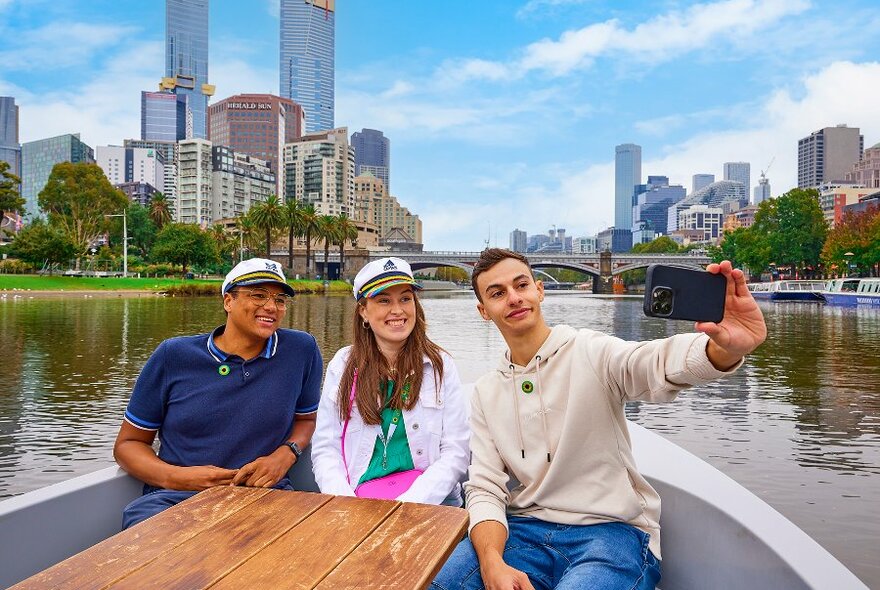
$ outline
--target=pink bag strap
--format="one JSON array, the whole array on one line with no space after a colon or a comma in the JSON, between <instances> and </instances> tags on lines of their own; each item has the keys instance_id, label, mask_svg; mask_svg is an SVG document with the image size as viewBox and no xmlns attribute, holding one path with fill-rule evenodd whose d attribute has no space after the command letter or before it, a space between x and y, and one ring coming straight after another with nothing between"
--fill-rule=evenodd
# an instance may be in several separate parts
<instances>
[{"instance_id":1,"label":"pink bag strap","mask_svg":"<svg viewBox=\"0 0 880 590\"><path fill-rule=\"evenodd\" d=\"M358 371L356 367L354 370L353 381L350 394L349 410L344 425L341 438L342 457L345 468L348 483L350 484L350 476L347 464L345 452L345 437L353 406L356 395L357 387Z\"/></svg>"}]
</instances>

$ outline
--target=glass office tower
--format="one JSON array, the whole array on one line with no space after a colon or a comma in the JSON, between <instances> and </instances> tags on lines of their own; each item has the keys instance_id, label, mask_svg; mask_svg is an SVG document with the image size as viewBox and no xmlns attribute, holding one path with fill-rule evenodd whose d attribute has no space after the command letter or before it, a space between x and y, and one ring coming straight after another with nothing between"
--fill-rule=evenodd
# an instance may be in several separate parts
<instances>
[{"instance_id":1,"label":"glass office tower","mask_svg":"<svg viewBox=\"0 0 880 590\"><path fill-rule=\"evenodd\" d=\"M301 105L305 111L306 133L313 133L334 129L335 61L335 0L280 0L280 93L282 97L290 99Z\"/></svg>"},{"instance_id":2,"label":"glass office tower","mask_svg":"<svg viewBox=\"0 0 880 590\"><path fill-rule=\"evenodd\" d=\"M14 98L0 96L0 161L6 161L9 165L9 171L17 176L21 176L21 147L19 143L19 111Z\"/></svg>"},{"instance_id":3,"label":"glass office tower","mask_svg":"<svg viewBox=\"0 0 880 590\"><path fill-rule=\"evenodd\" d=\"M94 150L80 140L80 135L77 133L58 136L25 143L22 146L22 187L21 196L25 198L26 213L33 218L39 215L38 196L47 183L54 165L63 162L77 162L95 163Z\"/></svg>"},{"instance_id":4,"label":"glass office tower","mask_svg":"<svg viewBox=\"0 0 880 590\"><path fill-rule=\"evenodd\" d=\"M192 114L192 138L207 138L207 106L209 98L214 94L214 87L208 83L208 0L166 0L166 72L161 84L161 89L173 92L186 98L188 106Z\"/></svg>"},{"instance_id":5,"label":"glass office tower","mask_svg":"<svg viewBox=\"0 0 880 590\"><path fill-rule=\"evenodd\" d=\"M615 147L615 222L614 227L630 231L633 223L632 214L635 186L641 184L641 147L635 144L622 144Z\"/></svg>"},{"instance_id":6,"label":"glass office tower","mask_svg":"<svg viewBox=\"0 0 880 590\"><path fill-rule=\"evenodd\" d=\"M192 113L187 106L187 96L183 94L177 94L173 92L151 92L141 91L141 139L149 141L178 141L192 137Z\"/></svg>"},{"instance_id":7,"label":"glass office tower","mask_svg":"<svg viewBox=\"0 0 880 590\"><path fill-rule=\"evenodd\" d=\"M383 131L365 128L358 132L353 133L351 137L351 144L355 150L355 174L359 176L367 172L371 173L382 181L388 193L391 194L390 179L390 140L384 136Z\"/></svg>"}]
</instances>

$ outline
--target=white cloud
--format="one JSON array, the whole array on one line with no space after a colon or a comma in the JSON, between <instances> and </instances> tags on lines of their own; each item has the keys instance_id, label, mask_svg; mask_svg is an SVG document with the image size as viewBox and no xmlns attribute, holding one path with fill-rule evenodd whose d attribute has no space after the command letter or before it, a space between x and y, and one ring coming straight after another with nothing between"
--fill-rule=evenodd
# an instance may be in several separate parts
<instances>
[{"instance_id":1,"label":"white cloud","mask_svg":"<svg viewBox=\"0 0 880 590\"><path fill-rule=\"evenodd\" d=\"M0 51L0 61L7 70L50 70L86 64L97 54L131 36L138 31L135 27L71 22L54 22L39 28L16 33L15 49Z\"/></svg>"},{"instance_id":2,"label":"white cloud","mask_svg":"<svg viewBox=\"0 0 880 590\"><path fill-rule=\"evenodd\" d=\"M162 73L163 49L162 42L150 42L131 45L112 59L103 64L99 74L91 78L85 78L74 88L39 95L27 92L20 93L21 140L25 142L66 133L82 132L82 140L92 147L99 145L120 144L124 138L140 137L140 91L155 89Z\"/></svg>"},{"instance_id":3,"label":"white cloud","mask_svg":"<svg viewBox=\"0 0 880 590\"><path fill-rule=\"evenodd\" d=\"M615 19L564 32L558 39L542 39L523 48L521 57L507 63L482 60L462 60L438 67L437 77L445 80L462 82L477 79L496 81L523 76L532 71L542 71L554 76L562 76L590 66L598 58L607 56L628 58L647 63L657 63L675 58L702 48L717 49L724 44L741 45L749 36L810 8L809 0L723 0L718 2L692 5L685 10L676 10L657 16L628 29Z\"/></svg>"}]
</instances>

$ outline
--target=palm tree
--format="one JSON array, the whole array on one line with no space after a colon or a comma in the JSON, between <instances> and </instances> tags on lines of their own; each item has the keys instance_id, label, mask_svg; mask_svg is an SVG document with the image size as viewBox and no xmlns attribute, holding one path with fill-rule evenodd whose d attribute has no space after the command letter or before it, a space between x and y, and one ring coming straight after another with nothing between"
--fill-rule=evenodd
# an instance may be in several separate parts
<instances>
[{"instance_id":1,"label":"palm tree","mask_svg":"<svg viewBox=\"0 0 880 590\"><path fill-rule=\"evenodd\" d=\"M347 215L343 213L336 218L336 228L338 233L339 243L340 262L339 277L340 279L344 278L344 249L346 240L355 240L358 236L358 231L357 227Z\"/></svg>"},{"instance_id":2,"label":"palm tree","mask_svg":"<svg viewBox=\"0 0 880 590\"><path fill-rule=\"evenodd\" d=\"M237 233L242 247L239 252L240 258L239 262L243 261L243 251L245 245L249 251L253 245L255 235L257 230L252 219L249 215L242 215L236 219Z\"/></svg>"},{"instance_id":3,"label":"palm tree","mask_svg":"<svg viewBox=\"0 0 880 590\"><path fill-rule=\"evenodd\" d=\"M324 267L323 276L325 280L329 280L329 252L330 244L337 242L337 225L336 227L337 217L330 215L320 215L318 218L318 224L317 239L324 239Z\"/></svg>"},{"instance_id":4,"label":"palm tree","mask_svg":"<svg viewBox=\"0 0 880 590\"><path fill-rule=\"evenodd\" d=\"M149 216L159 230L172 220L171 206L170 202L164 194L160 192L155 192L150 199L149 212Z\"/></svg>"},{"instance_id":5,"label":"palm tree","mask_svg":"<svg viewBox=\"0 0 880 590\"><path fill-rule=\"evenodd\" d=\"M302 234L304 226L304 208L298 201L290 200L285 203L285 221L288 227L288 266L292 271L294 264L294 257L293 246L294 238Z\"/></svg>"},{"instance_id":6,"label":"palm tree","mask_svg":"<svg viewBox=\"0 0 880 590\"><path fill-rule=\"evenodd\" d=\"M271 258L271 250L272 234L283 225L285 217L285 207L282 201L275 195L270 195L266 201L262 202L251 208L249 215L252 219L256 228L265 232L266 259Z\"/></svg>"},{"instance_id":7,"label":"palm tree","mask_svg":"<svg viewBox=\"0 0 880 590\"><path fill-rule=\"evenodd\" d=\"M306 277L311 278L312 259L311 252L312 241L318 230L318 215L313 204L307 204L302 207L302 226L301 230L306 242Z\"/></svg>"},{"instance_id":8,"label":"palm tree","mask_svg":"<svg viewBox=\"0 0 880 590\"><path fill-rule=\"evenodd\" d=\"M218 224L214 224L209 228L208 233L217 246L221 259L227 255L231 256L234 250L234 245L231 240L229 234L223 226Z\"/></svg>"}]
</instances>

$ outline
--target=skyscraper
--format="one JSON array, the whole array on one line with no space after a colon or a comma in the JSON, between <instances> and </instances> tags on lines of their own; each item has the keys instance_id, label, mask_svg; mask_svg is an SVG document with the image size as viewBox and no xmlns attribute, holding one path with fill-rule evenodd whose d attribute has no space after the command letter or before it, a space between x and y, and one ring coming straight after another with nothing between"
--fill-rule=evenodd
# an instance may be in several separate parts
<instances>
[{"instance_id":1,"label":"skyscraper","mask_svg":"<svg viewBox=\"0 0 880 590\"><path fill-rule=\"evenodd\" d=\"M214 94L214 86L208 84L208 0L166 0L166 68L165 75L160 84L160 90L166 90L185 97L192 116L192 138L207 138L207 108L208 98Z\"/></svg>"},{"instance_id":2,"label":"skyscraper","mask_svg":"<svg viewBox=\"0 0 880 590\"><path fill-rule=\"evenodd\" d=\"M21 147L19 143L19 112L14 97L0 97L0 161L6 161L10 166L9 171L17 176L21 176Z\"/></svg>"},{"instance_id":3,"label":"skyscraper","mask_svg":"<svg viewBox=\"0 0 880 590\"><path fill-rule=\"evenodd\" d=\"M345 126L317 134L307 135L285 145L283 158L285 181L285 201L294 200L313 205L318 213L326 215L338 215L343 213L352 217L355 211L354 180L354 150L349 144L348 130Z\"/></svg>"},{"instance_id":4,"label":"skyscraper","mask_svg":"<svg viewBox=\"0 0 880 590\"><path fill-rule=\"evenodd\" d=\"M751 185L750 180L750 164L747 162L727 162L723 164L723 180L740 182L744 186L746 197L748 192Z\"/></svg>"},{"instance_id":5,"label":"skyscraper","mask_svg":"<svg viewBox=\"0 0 880 590\"><path fill-rule=\"evenodd\" d=\"M758 185L754 187L752 204L757 205L763 201L771 198L771 188L768 179L763 172L759 179Z\"/></svg>"},{"instance_id":6,"label":"skyscraper","mask_svg":"<svg viewBox=\"0 0 880 590\"><path fill-rule=\"evenodd\" d=\"M39 215L38 196L46 184L55 164L63 162L70 162L75 163L82 162L91 163L95 162L93 149L80 140L80 134L68 134L29 142L22 144L22 187L21 196L25 198L26 202L25 206L27 214L33 217Z\"/></svg>"},{"instance_id":7,"label":"skyscraper","mask_svg":"<svg viewBox=\"0 0 880 590\"><path fill-rule=\"evenodd\" d=\"M151 92L141 91L141 139L148 141L170 141L175 142L192 137L193 114L188 107L188 100L186 95L172 92Z\"/></svg>"},{"instance_id":8,"label":"skyscraper","mask_svg":"<svg viewBox=\"0 0 880 590\"><path fill-rule=\"evenodd\" d=\"M335 0L280 0L280 95L304 106L307 133L332 130L334 126L335 66Z\"/></svg>"},{"instance_id":9,"label":"skyscraper","mask_svg":"<svg viewBox=\"0 0 880 590\"><path fill-rule=\"evenodd\" d=\"M622 144L615 147L615 227L630 232L632 225L632 211L635 186L641 183L641 147L634 144Z\"/></svg>"},{"instance_id":10,"label":"skyscraper","mask_svg":"<svg viewBox=\"0 0 880 590\"><path fill-rule=\"evenodd\" d=\"M229 97L209 106L209 139L216 146L225 146L231 148L238 154L246 154L267 161L277 180L277 185L274 192L279 196L283 194L283 174L280 174L284 145L301 137L303 130L303 108L293 101L269 94L242 94Z\"/></svg>"},{"instance_id":11,"label":"skyscraper","mask_svg":"<svg viewBox=\"0 0 880 590\"><path fill-rule=\"evenodd\" d=\"M859 128L851 128L843 125L821 129L798 141L798 188L817 187L826 182L843 179L861 159L864 146L864 138L860 133Z\"/></svg>"},{"instance_id":12,"label":"skyscraper","mask_svg":"<svg viewBox=\"0 0 880 590\"><path fill-rule=\"evenodd\" d=\"M708 185L715 182L715 178L714 174L699 173L692 176L692 191L690 192L695 192Z\"/></svg>"},{"instance_id":13,"label":"skyscraper","mask_svg":"<svg viewBox=\"0 0 880 590\"><path fill-rule=\"evenodd\" d=\"M527 234L524 230L514 229L510 234L510 242L509 247L512 251L524 253L527 251Z\"/></svg>"},{"instance_id":14,"label":"skyscraper","mask_svg":"<svg viewBox=\"0 0 880 590\"><path fill-rule=\"evenodd\" d=\"M390 193L390 140L384 136L382 131L365 128L358 132L354 132L351 137L351 144L355 151L355 171L356 177L369 172L383 181L386 190Z\"/></svg>"},{"instance_id":15,"label":"skyscraper","mask_svg":"<svg viewBox=\"0 0 880 590\"><path fill-rule=\"evenodd\" d=\"M141 139L148 141L179 141L192 136L192 113L187 105L187 99L185 95L172 92L145 92L141 93Z\"/></svg>"}]
</instances>

